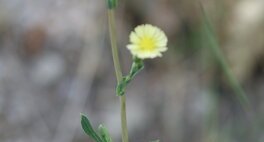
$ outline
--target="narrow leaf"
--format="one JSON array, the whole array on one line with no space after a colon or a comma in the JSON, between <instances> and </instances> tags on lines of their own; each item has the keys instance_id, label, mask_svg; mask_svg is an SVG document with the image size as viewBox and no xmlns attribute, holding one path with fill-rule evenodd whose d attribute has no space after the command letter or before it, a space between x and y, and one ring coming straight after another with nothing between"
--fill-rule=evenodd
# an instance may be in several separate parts
<instances>
[{"instance_id":1,"label":"narrow leaf","mask_svg":"<svg viewBox=\"0 0 264 142\"><path fill-rule=\"evenodd\" d=\"M116 90L117 96L121 96L125 94L125 92L126 88L131 81L144 67L144 65L143 60L140 59L135 57L133 60L133 63L130 71L128 75L122 78L121 82L117 85Z\"/></svg>"},{"instance_id":2,"label":"narrow leaf","mask_svg":"<svg viewBox=\"0 0 264 142\"><path fill-rule=\"evenodd\" d=\"M97 134L94 130L88 118L83 114L81 114L81 124L83 129L85 133L97 142L104 142Z\"/></svg>"},{"instance_id":3,"label":"narrow leaf","mask_svg":"<svg viewBox=\"0 0 264 142\"><path fill-rule=\"evenodd\" d=\"M118 4L117 0L107 0L108 9L113 9L117 7L117 2Z\"/></svg>"},{"instance_id":4,"label":"narrow leaf","mask_svg":"<svg viewBox=\"0 0 264 142\"><path fill-rule=\"evenodd\" d=\"M99 132L101 136L103 141L106 142L112 142L112 140L109 133L107 129L104 125L101 124L101 126L100 124L98 130L99 128Z\"/></svg>"}]
</instances>

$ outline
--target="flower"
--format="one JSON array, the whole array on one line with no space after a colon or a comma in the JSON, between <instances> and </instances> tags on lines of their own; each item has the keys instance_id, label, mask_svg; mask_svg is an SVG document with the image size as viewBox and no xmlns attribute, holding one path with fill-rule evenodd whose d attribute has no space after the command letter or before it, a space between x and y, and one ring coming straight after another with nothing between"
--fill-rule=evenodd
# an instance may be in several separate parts
<instances>
[{"instance_id":1,"label":"flower","mask_svg":"<svg viewBox=\"0 0 264 142\"><path fill-rule=\"evenodd\" d=\"M130 51L132 55L137 57L138 58L143 59L150 58L161 57L162 56L161 52L165 52L167 49L167 38L164 32L157 27L153 26L149 24L143 24L145 25L140 25L136 27L134 31L132 31L129 37L131 43L127 45L127 47Z\"/></svg>"}]
</instances>

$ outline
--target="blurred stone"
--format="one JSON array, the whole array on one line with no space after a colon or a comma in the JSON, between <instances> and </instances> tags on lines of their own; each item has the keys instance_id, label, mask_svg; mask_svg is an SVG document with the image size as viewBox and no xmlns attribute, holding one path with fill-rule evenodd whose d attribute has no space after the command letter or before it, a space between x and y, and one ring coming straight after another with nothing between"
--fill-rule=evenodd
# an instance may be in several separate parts
<instances>
[{"instance_id":1,"label":"blurred stone","mask_svg":"<svg viewBox=\"0 0 264 142\"><path fill-rule=\"evenodd\" d=\"M226 51L227 58L231 65L231 69L234 73L237 79L242 82L249 78L252 72L252 68L253 68L256 61L260 56L264 56L264 47L263 49L264 43L264 31L263 29L264 19L263 15L264 11L264 0L244 0L239 2L234 8L230 18L231 18L229 25L227 26L228 32L228 39L224 47Z\"/></svg>"},{"instance_id":2,"label":"blurred stone","mask_svg":"<svg viewBox=\"0 0 264 142\"><path fill-rule=\"evenodd\" d=\"M47 36L46 29L44 29L44 27L40 25L34 25L36 26L32 27L25 32L24 38L25 38L23 42L24 42L24 52L26 57L29 57L37 55L43 50L46 40Z\"/></svg>"},{"instance_id":3,"label":"blurred stone","mask_svg":"<svg viewBox=\"0 0 264 142\"><path fill-rule=\"evenodd\" d=\"M46 53L38 58L34 63L30 74L33 81L34 82L39 85L45 85L43 86L51 85L55 83L62 77L65 72L66 66L64 60L60 55L52 53Z\"/></svg>"}]
</instances>

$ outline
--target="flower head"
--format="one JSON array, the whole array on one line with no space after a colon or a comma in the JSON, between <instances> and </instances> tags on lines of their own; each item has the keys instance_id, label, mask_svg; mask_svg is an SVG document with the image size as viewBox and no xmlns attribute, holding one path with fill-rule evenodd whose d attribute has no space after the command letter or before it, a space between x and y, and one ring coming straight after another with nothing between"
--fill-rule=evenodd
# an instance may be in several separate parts
<instances>
[{"instance_id":1,"label":"flower head","mask_svg":"<svg viewBox=\"0 0 264 142\"><path fill-rule=\"evenodd\" d=\"M127 47L130 51L132 55L142 59L160 57L163 55L161 53L166 51L167 49L167 38L164 32L157 27L153 26L149 24L143 24L145 25L140 25L136 27L134 31L132 31L129 38L131 43L127 45Z\"/></svg>"}]
</instances>

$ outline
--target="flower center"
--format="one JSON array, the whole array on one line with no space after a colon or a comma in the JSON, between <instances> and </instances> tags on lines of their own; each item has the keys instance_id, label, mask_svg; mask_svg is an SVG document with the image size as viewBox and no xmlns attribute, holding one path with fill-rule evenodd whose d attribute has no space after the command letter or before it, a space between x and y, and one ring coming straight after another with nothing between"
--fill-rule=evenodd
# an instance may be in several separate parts
<instances>
[{"instance_id":1,"label":"flower center","mask_svg":"<svg viewBox=\"0 0 264 142\"><path fill-rule=\"evenodd\" d=\"M143 50L153 50L155 47L155 42L153 38L146 37L140 40L142 41L139 43L139 45L142 49Z\"/></svg>"}]
</instances>

